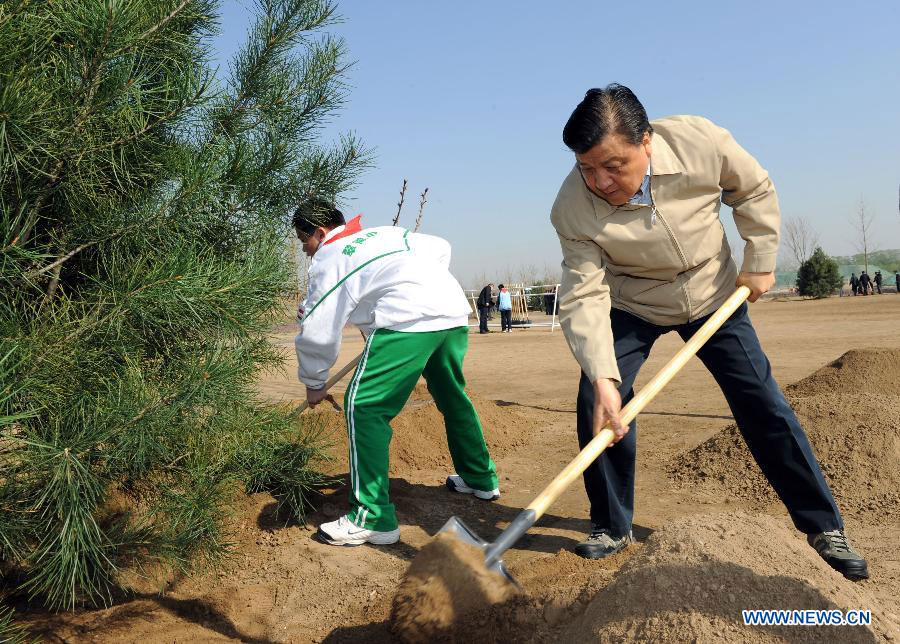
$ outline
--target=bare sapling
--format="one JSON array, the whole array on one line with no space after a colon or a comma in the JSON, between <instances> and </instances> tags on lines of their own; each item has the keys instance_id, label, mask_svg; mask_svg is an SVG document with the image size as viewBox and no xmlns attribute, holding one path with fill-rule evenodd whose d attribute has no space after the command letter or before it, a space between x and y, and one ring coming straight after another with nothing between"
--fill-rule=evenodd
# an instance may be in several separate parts
<instances>
[{"instance_id":1,"label":"bare sapling","mask_svg":"<svg viewBox=\"0 0 900 644\"><path fill-rule=\"evenodd\" d=\"M396 226L399 220L405 197L405 193L407 189L407 180L404 178L400 193L400 200L398 203L398 208L397 213L393 219L392 226Z\"/></svg>"},{"instance_id":2,"label":"bare sapling","mask_svg":"<svg viewBox=\"0 0 900 644\"><path fill-rule=\"evenodd\" d=\"M426 195L427 197L428 187L421 193L420 198L420 205L413 232L417 232L419 230L423 217L425 204L427 203Z\"/></svg>"}]
</instances>

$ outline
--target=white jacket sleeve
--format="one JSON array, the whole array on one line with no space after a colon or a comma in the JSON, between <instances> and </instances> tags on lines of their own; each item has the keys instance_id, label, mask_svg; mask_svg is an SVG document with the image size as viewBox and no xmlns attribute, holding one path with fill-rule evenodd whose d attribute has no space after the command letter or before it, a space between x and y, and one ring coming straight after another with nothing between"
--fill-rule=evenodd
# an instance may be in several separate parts
<instances>
[{"instance_id":1,"label":"white jacket sleeve","mask_svg":"<svg viewBox=\"0 0 900 644\"><path fill-rule=\"evenodd\" d=\"M313 267L309 276L309 292L303 306L303 315L300 325L300 331L294 340L298 362L298 377L308 388L321 389L327 381L330 368L334 365L340 350L343 330L352 312L357 304L350 291L350 285L346 283L338 284L340 277L336 274L330 276L326 270L317 270Z\"/></svg>"},{"instance_id":2,"label":"white jacket sleeve","mask_svg":"<svg viewBox=\"0 0 900 644\"><path fill-rule=\"evenodd\" d=\"M451 247L449 243L442 238L431 235L416 233L409 233L407 237L408 242L413 253L426 257L437 263L445 269L449 269L451 257Z\"/></svg>"}]
</instances>

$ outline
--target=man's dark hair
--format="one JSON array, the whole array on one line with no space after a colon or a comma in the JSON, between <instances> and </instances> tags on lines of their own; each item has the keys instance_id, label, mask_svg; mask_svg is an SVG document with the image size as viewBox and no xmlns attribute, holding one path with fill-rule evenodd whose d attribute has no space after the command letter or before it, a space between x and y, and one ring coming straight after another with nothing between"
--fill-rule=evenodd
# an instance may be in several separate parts
<instances>
[{"instance_id":1,"label":"man's dark hair","mask_svg":"<svg viewBox=\"0 0 900 644\"><path fill-rule=\"evenodd\" d=\"M333 228L346 224L344 215L329 201L319 198L310 198L301 203L296 209L292 219L292 224L297 232L309 236L319 227Z\"/></svg>"},{"instance_id":2,"label":"man's dark hair","mask_svg":"<svg viewBox=\"0 0 900 644\"><path fill-rule=\"evenodd\" d=\"M499 289L503 289L504 287L504 286L501 282L498 287Z\"/></svg>"},{"instance_id":3,"label":"man's dark hair","mask_svg":"<svg viewBox=\"0 0 900 644\"><path fill-rule=\"evenodd\" d=\"M633 92L623 85L613 83L603 88L595 88L588 90L583 100L578 104L565 125L563 132L563 140L566 146L578 154L585 153L598 143L608 134L612 133L622 135L629 144L638 145L642 142L644 133L653 131L644 108Z\"/></svg>"}]
</instances>

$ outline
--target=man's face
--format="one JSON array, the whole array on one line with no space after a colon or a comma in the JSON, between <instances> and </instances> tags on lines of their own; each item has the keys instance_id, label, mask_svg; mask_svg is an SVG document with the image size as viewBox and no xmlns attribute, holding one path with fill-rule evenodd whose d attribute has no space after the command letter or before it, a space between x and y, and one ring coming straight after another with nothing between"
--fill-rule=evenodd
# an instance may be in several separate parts
<instances>
[{"instance_id":1,"label":"man's face","mask_svg":"<svg viewBox=\"0 0 900 644\"><path fill-rule=\"evenodd\" d=\"M310 236L298 229L295 229L298 238L301 242L303 250L307 257L312 258L315 254L320 246L327 232L325 228L319 227Z\"/></svg>"},{"instance_id":2,"label":"man's face","mask_svg":"<svg viewBox=\"0 0 900 644\"><path fill-rule=\"evenodd\" d=\"M584 181L589 190L610 204L616 206L625 204L639 189L647 170L651 150L649 133L645 133L643 141L637 145L630 144L620 134L609 134L585 153L575 155Z\"/></svg>"}]
</instances>

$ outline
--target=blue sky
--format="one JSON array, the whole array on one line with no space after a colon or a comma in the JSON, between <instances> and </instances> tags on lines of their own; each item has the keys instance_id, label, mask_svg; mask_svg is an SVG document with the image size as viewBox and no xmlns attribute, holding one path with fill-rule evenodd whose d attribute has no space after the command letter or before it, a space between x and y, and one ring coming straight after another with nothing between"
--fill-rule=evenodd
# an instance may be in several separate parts
<instances>
[{"instance_id":1,"label":"blue sky","mask_svg":"<svg viewBox=\"0 0 900 644\"><path fill-rule=\"evenodd\" d=\"M616 81L632 87L652 118L673 114L700 114L723 126L768 169L779 193L783 216L805 216L820 233L823 247L831 254L853 254L856 235L849 222L862 196L875 220L878 248L900 248L898 189L900 178L900 46L895 28L900 22L900 3L894 2L668 2L616 3L561 0L554 2L434 2L345 0L338 5L344 21L329 31L344 38L354 65L348 74L351 91L347 107L323 133L326 138L351 129L376 151L376 165L347 196L350 213L362 212L367 225L390 223L403 177L411 184L401 224L413 225L420 191L429 188L423 231L446 237L454 246L453 272L467 285L483 273L495 281L509 269L557 267L561 256L548 216L556 191L574 159L561 142L561 128L586 89ZM242 41L251 17L252 0L223 0L222 30L214 45L222 69ZM728 212L722 211L730 238L739 240Z\"/></svg>"}]
</instances>

